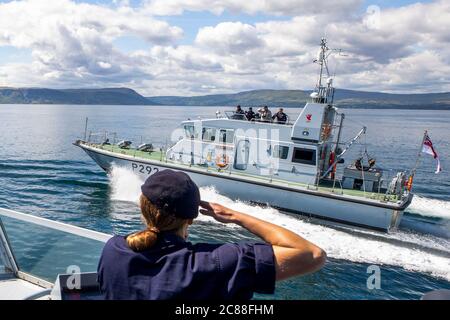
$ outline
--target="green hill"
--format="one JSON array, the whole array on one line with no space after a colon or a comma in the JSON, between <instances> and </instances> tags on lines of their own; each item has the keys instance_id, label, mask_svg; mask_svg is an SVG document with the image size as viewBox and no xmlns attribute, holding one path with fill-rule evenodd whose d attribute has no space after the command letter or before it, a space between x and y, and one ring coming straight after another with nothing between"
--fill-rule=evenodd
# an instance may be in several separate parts
<instances>
[{"instance_id":1,"label":"green hill","mask_svg":"<svg viewBox=\"0 0 450 320\"><path fill-rule=\"evenodd\" d=\"M176 106L231 106L242 105L243 107L268 105L273 108L278 106L289 107L302 107L309 100L310 90L259 90L249 91L232 94L222 94L186 97L180 96L157 96L145 98L134 90L126 88L82 89L57 89L35 88L10 88L0 87L0 104L43 104L108 105L153 105ZM394 94L337 89L335 95L335 103L338 107L345 108L411 109L429 109L450 110L450 92L444 93L412 94Z\"/></svg>"},{"instance_id":2,"label":"green hill","mask_svg":"<svg viewBox=\"0 0 450 320\"><path fill-rule=\"evenodd\" d=\"M88 89L57 89L35 88L0 88L0 103L5 104L75 104L96 105L100 104L107 105L149 105L148 100L131 89L125 88Z\"/></svg>"},{"instance_id":3,"label":"green hill","mask_svg":"<svg viewBox=\"0 0 450 320\"><path fill-rule=\"evenodd\" d=\"M297 107L308 99L309 93L305 91L293 90L256 90L231 94L226 94L186 97L174 97L170 96L152 97L148 98L151 103L166 105L207 106L234 106L239 104L247 106L272 105L270 106L281 105L288 107Z\"/></svg>"},{"instance_id":4,"label":"green hill","mask_svg":"<svg viewBox=\"0 0 450 320\"><path fill-rule=\"evenodd\" d=\"M307 102L312 91L292 90L256 90L231 94L226 94L188 97L172 96L166 96L148 97L149 102L153 104L173 106L235 106L239 104L245 107L267 105L273 107L281 106L286 107L301 107ZM348 108L376 108L395 109L399 108L412 109L450 109L450 93L408 94L394 94L337 89L335 95L335 102L339 107Z\"/></svg>"}]
</instances>

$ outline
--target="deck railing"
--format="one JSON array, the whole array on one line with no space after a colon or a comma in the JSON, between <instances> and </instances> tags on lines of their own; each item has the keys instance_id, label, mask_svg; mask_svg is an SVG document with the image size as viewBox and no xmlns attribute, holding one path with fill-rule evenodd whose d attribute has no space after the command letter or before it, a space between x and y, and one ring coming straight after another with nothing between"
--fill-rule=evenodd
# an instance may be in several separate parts
<instances>
[{"instance_id":1,"label":"deck railing","mask_svg":"<svg viewBox=\"0 0 450 320\"><path fill-rule=\"evenodd\" d=\"M315 190L332 194L337 194L336 184L331 187L320 185L318 185L312 182L308 184L299 182L277 179L274 174L267 176L260 176L247 174L243 172L239 172L232 170L233 160L230 156L230 162L226 169L224 169L201 165L198 161L194 165L182 162L175 158L171 159L165 157L165 152L161 151L157 151L150 153L143 152L132 149L121 149L117 146L111 145L105 146L93 144L88 144L93 147L108 151L125 155L135 158L145 159L173 164L179 166L193 167L197 170L209 172L213 171L219 173L225 173L239 177L249 178L261 180L268 183L288 186L289 187ZM397 202L402 200L409 195L406 193L399 196L395 194L389 194L388 190L384 193L380 191L384 189L379 188L376 192L372 192L356 190L344 189L342 186L342 181L336 178L336 182L340 195L354 196L384 202ZM196 159L200 159L205 158L201 155L194 155Z\"/></svg>"}]
</instances>

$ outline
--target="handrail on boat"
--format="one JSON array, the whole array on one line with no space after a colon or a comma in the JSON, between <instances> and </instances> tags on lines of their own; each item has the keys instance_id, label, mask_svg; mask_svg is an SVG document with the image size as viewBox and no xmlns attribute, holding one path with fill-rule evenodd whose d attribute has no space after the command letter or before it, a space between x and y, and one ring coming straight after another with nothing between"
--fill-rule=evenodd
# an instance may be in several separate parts
<instances>
[{"instance_id":1,"label":"handrail on boat","mask_svg":"<svg viewBox=\"0 0 450 320\"><path fill-rule=\"evenodd\" d=\"M372 200L376 200L386 202L395 202L399 200L397 196L394 200L393 197L394 195L385 194L380 192L376 193L367 191L365 195L357 195L360 197ZM257 178L262 179L270 183L283 183L287 184L291 186L295 186L302 187L307 189L311 189L311 182L309 185L296 182L278 180L273 177L266 178L264 177L259 177ZM185 165L183 164L171 159L167 159L166 154L162 154L164 160L158 159L152 159L156 161L168 163L169 161L175 164ZM341 191L341 195L345 195L352 196L352 194L346 193L344 190L353 191L349 189L343 189L341 181L339 181ZM336 194L333 189L327 190L320 186L315 186L317 191L317 189L322 189L322 191ZM108 150L97 144L87 143L87 144L94 148L105 149L107 152ZM242 173L238 173L227 170L229 174L240 176L247 176ZM198 170L204 170L209 172L211 168L199 167ZM134 157L139 157L139 155L134 156L134 152L130 152L129 156ZM118 146L113 146L110 152L116 152L112 150L114 150ZM119 153L127 155L126 150L122 150L125 151ZM216 170L220 172L225 172L220 170ZM186 166L190 167L193 165L187 165ZM232 165L232 160L229 164Z\"/></svg>"},{"instance_id":2,"label":"handrail on boat","mask_svg":"<svg viewBox=\"0 0 450 320\"><path fill-rule=\"evenodd\" d=\"M99 241L104 242L108 241L112 236L107 234L75 226L64 223L43 218L35 216L28 214L22 213L8 209L0 208L0 221L2 216L26 222L56 230L86 238Z\"/></svg>"}]
</instances>

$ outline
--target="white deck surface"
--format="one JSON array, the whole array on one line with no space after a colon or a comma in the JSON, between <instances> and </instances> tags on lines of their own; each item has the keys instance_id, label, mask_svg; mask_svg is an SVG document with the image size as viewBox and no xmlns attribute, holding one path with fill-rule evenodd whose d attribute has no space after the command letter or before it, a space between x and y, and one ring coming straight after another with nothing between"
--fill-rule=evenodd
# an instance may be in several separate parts
<instances>
[{"instance_id":1,"label":"white deck surface","mask_svg":"<svg viewBox=\"0 0 450 320\"><path fill-rule=\"evenodd\" d=\"M0 278L0 300L22 300L32 295L45 290L41 287L33 284L24 280L12 277L8 278Z\"/></svg>"}]
</instances>

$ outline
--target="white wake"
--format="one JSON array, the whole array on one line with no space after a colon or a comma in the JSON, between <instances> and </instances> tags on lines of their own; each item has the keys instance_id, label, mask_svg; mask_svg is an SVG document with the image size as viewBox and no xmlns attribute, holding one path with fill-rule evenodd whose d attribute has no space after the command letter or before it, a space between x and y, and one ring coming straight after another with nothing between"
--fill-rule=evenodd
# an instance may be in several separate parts
<instances>
[{"instance_id":1,"label":"white wake","mask_svg":"<svg viewBox=\"0 0 450 320\"><path fill-rule=\"evenodd\" d=\"M235 210L240 211L288 228L323 248L329 257L363 263L398 266L411 271L427 273L437 277L444 278L450 281L450 240L429 236L405 233L400 231L392 235L383 235L377 234L378 238L368 237L373 232L351 234L346 232L308 222L286 214L272 208L265 208L234 200L217 193L214 188L200 188L203 200L219 203ZM112 200L137 202L140 194L140 186L143 181L130 170L121 168L114 168L110 177L113 189ZM200 215L198 219L205 222L216 223L212 218ZM240 228L236 225L224 224L222 228ZM396 239L393 243L390 239Z\"/></svg>"},{"instance_id":2,"label":"white wake","mask_svg":"<svg viewBox=\"0 0 450 320\"><path fill-rule=\"evenodd\" d=\"M407 211L421 215L442 218L446 219L450 219L450 201L446 201L442 200L426 198L421 196L415 195L411 204Z\"/></svg>"},{"instance_id":3,"label":"white wake","mask_svg":"<svg viewBox=\"0 0 450 320\"><path fill-rule=\"evenodd\" d=\"M144 181L143 181L141 177L135 174L131 170L121 167L114 165L109 175L110 182L111 182L112 191L111 200L133 202L138 203L141 192L140 188Z\"/></svg>"}]
</instances>

